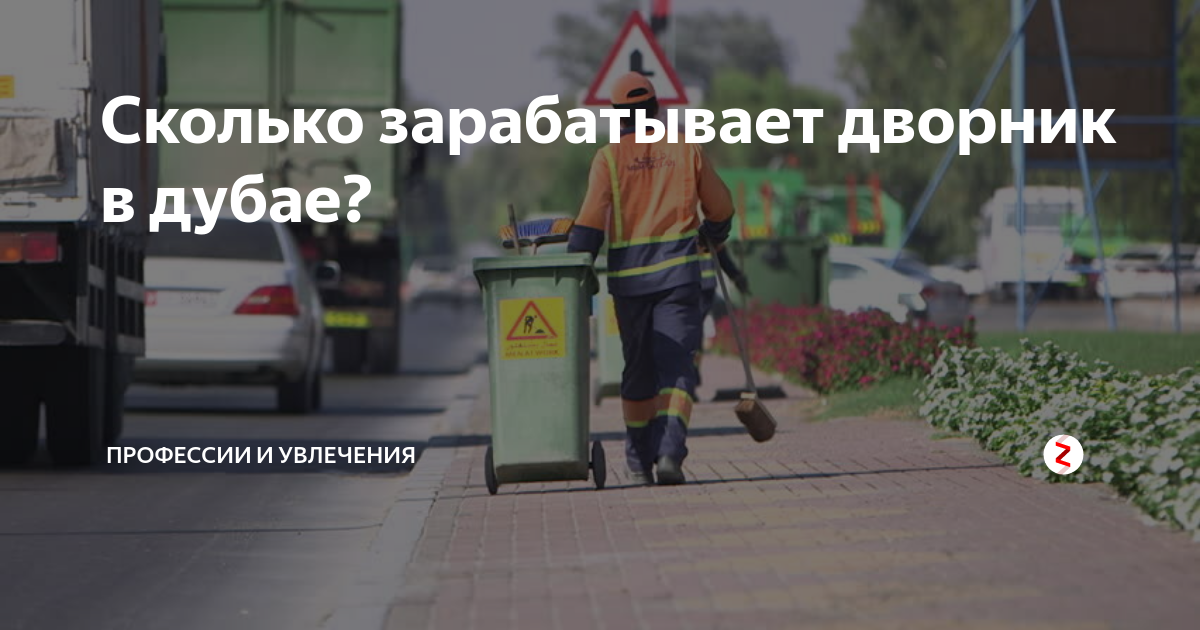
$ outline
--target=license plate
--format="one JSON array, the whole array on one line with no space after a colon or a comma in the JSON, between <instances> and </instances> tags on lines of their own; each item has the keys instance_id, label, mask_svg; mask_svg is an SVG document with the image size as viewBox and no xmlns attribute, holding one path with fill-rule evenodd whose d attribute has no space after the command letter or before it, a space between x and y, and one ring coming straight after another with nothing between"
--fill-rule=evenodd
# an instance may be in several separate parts
<instances>
[{"instance_id":1,"label":"license plate","mask_svg":"<svg viewBox=\"0 0 1200 630\"><path fill-rule=\"evenodd\" d=\"M367 328L371 325L369 317L366 313L346 312L336 312L326 312L325 317L325 326L332 328Z\"/></svg>"},{"instance_id":2,"label":"license plate","mask_svg":"<svg viewBox=\"0 0 1200 630\"><path fill-rule=\"evenodd\" d=\"M207 291L172 291L152 290L146 292L146 306L150 308L193 309L207 309L215 307L217 303L217 292Z\"/></svg>"}]
</instances>

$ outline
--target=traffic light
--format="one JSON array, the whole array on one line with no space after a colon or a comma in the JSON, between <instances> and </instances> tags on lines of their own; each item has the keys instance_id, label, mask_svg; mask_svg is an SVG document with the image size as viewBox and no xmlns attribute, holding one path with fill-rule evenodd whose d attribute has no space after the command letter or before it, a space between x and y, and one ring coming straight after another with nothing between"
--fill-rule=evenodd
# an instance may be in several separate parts
<instances>
[{"instance_id":1,"label":"traffic light","mask_svg":"<svg viewBox=\"0 0 1200 630\"><path fill-rule=\"evenodd\" d=\"M653 0L651 14L650 27L653 34L657 36L663 32L667 27L670 11L670 0Z\"/></svg>"}]
</instances>

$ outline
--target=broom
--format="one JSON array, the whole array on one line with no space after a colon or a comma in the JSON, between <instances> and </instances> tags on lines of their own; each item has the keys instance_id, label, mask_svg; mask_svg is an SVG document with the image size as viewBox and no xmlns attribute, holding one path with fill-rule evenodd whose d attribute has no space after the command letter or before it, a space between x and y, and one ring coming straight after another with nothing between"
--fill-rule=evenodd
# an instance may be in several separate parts
<instances>
[{"instance_id":1,"label":"broom","mask_svg":"<svg viewBox=\"0 0 1200 630\"><path fill-rule=\"evenodd\" d=\"M784 398L788 396L780 385L766 385L755 389L757 397L761 399L778 399ZM742 398L744 391L736 388L724 388L717 390L714 396L714 401L736 400ZM745 251L747 247L747 241L743 240L737 252L739 261L739 265L744 273L746 268L745 259ZM737 318L737 310L726 292L725 299L729 309L728 316L732 319ZM749 324L743 319L743 325L747 335L749 333ZM743 295L744 307L749 303L749 295ZM739 336L738 340L740 345L743 339ZM745 222L743 214L742 223L744 227ZM718 269L719 277L722 272Z\"/></svg>"},{"instance_id":2,"label":"broom","mask_svg":"<svg viewBox=\"0 0 1200 630\"><path fill-rule=\"evenodd\" d=\"M565 218L540 219L518 223L510 216L510 224L502 226L500 232L503 246L508 249L517 248L520 254L520 246L533 246L535 255L539 246L567 242L569 237L569 233L574 223L573 219Z\"/></svg>"},{"instance_id":3,"label":"broom","mask_svg":"<svg viewBox=\"0 0 1200 630\"><path fill-rule=\"evenodd\" d=\"M766 442L774 436L777 424L771 413L759 400L758 389L754 383L749 357L737 323L736 313L730 312L730 319L746 378L746 385L741 394L741 399L735 408L735 414L752 438L757 442ZM733 308L723 274L718 271L717 276L725 301ZM706 242L710 251L716 251L706 237Z\"/></svg>"}]
</instances>

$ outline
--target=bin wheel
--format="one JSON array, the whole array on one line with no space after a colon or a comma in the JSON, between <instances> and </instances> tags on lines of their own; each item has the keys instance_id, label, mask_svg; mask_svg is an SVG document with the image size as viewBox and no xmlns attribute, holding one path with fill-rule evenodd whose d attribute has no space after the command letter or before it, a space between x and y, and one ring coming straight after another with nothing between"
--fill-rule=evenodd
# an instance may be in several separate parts
<instances>
[{"instance_id":1,"label":"bin wheel","mask_svg":"<svg viewBox=\"0 0 1200 630\"><path fill-rule=\"evenodd\" d=\"M489 445L486 451L484 465L485 483L489 494L493 495L497 494L499 485L495 473L493 465L493 448Z\"/></svg>"},{"instance_id":2,"label":"bin wheel","mask_svg":"<svg viewBox=\"0 0 1200 630\"><path fill-rule=\"evenodd\" d=\"M592 446L591 455L591 467L593 480L597 489L604 489L607 475L606 459L605 452L600 441L594 441Z\"/></svg>"}]
</instances>

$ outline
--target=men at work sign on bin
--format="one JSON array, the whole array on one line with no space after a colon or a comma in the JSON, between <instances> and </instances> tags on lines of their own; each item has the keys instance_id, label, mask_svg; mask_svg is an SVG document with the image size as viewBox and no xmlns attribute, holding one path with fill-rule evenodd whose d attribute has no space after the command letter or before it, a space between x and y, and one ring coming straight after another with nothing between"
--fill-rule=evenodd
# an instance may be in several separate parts
<instances>
[{"instance_id":1,"label":"men at work sign on bin","mask_svg":"<svg viewBox=\"0 0 1200 630\"><path fill-rule=\"evenodd\" d=\"M563 298L537 298L533 299L507 299L500 302L500 317L502 337L502 360L545 358L560 358L566 356L564 307Z\"/></svg>"},{"instance_id":2,"label":"men at work sign on bin","mask_svg":"<svg viewBox=\"0 0 1200 630\"><path fill-rule=\"evenodd\" d=\"M598 254L607 236L608 289L613 297L625 363L621 386L622 407L626 428L626 460L632 476L641 483L683 483L682 465L687 455L686 438L698 377L695 356L702 342L701 267L700 239L716 247L727 239L733 214L732 196L698 144L660 142L638 143L634 126L638 109L649 119L658 116L659 104L649 78L632 71L615 82L611 100L615 108L627 110L620 142L603 147L592 161L587 194L570 238L569 251ZM698 204L704 216L703 222L696 212Z\"/></svg>"}]
</instances>

